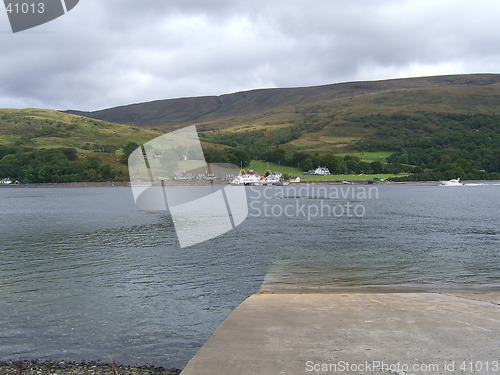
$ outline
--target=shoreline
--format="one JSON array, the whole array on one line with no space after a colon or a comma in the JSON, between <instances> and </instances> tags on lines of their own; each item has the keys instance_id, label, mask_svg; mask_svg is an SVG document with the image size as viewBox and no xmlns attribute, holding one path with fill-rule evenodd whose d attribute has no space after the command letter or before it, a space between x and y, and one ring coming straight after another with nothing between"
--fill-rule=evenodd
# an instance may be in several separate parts
<instances>
[{"instance_id":1,"label":"shoreline","mask_svg":"<svg viewBox=\"0 0 500 375\"><path fill-rule=\"evenodd\" d=\"M99 187L130 187L130 182L72 182L68 183L44 183L22 184L4 184L0 185L0 188L76 188Z\"/></svg>"},{"instance_id":2,"label":"shoreline","mask_svg":"<svg viewBox=\"0 0 500 375\"><path fill-rule=\"evenodd\" d=\"M341 361L347 359L352 362L358 357L367 355L369 360L378 361L383 357L394 363L401 358L410 363L434 363L446 361L447 355L455 356L456 361L466 357L463 350L452 345L455 340L467 338L470 342L468 346L478 358L483 352L479 342L483 332L498 332L498 319L491 319L500 306L500 291L473 291L443 290L425 291L325 290L321 292L299 288L291 290L263 286L232 311L183 369L158 367L150 365L120 365L113 362L91 361L78 362L31 359L21 359L22 368L20 372L19 359L0 360L0 375L21 374L54 375L188 375L225 374L236 369L240 375L251 375L270 368L279 371L288 370L292 371L303 370L304 363L311 360L322 364L334 353L343 353L334 360ZM409 345L406 339L407 334L417 340L411 346L414 352L424 351L420 354L407 356L403 351L394 357L388 353L398 352L402 343ZM433 354L438 346L424 349L429 337L441 342L440 348L446 353L444 344L448 345L449 353L437 356ZM471 337L462 335L461 328L464 324L470 328L472 323L478 328ZM498 336L485 335L485 339L494 347L498 341ZM296 343L296 330L302 333L300 343ZM330 341L340 333L341 342ZM305 357L301 353L305 350L309 355ZM224 352L230 354L229 362ZM378 345L378 353L373 352Z\"/></svg>"},{"instance_id":3,"label":"shoreline","mask_svg":"<svg viewBox=\"0 0 500 375\"><path fill-rule=\"evenodd\" d=\"M111 182L81 182L59 183L43 183L21 184L0 184L0 189L3 188L81 188L104 187L131 187L131 183L127 181ZM332 185L347 186L356 185L354 186L363 185L416 185L420 184L424 185L433 184L439 184L439 181L408 181L400 182L363 180L355 181L351 181L347 184L345 184L341 181L327 181L305 181L298 183L290 183L290 185L280 186L278 187L283 187L297 185ZM500 183L500 180L466 180L464 187L469 183Z\"/></svg>"},{"instance_id":4,"label":"shoreline","mask_svg":"<svg viewBox=\"0 0 500 375\"><path fill-rule=\"evenodd\" d=\"M106 375L110 374L131 375L179 375L182 370L174 368L168 369L163 367L147 366L133 366L113 364L113 362L107 363L96 361L69 362L63 361L41 361L36 359L32 360L27 360L21 359L21 361L17 360L6 360L0 361L0 375L15 374L60 375Z\"/></svg>"}]
</instances>

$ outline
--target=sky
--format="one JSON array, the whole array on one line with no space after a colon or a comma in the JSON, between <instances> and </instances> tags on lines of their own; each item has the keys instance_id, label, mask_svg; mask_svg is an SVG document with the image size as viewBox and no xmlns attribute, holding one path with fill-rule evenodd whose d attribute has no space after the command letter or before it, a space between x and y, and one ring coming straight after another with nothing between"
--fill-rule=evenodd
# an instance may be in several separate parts
<instances>
[{"instance_id":1,"label":"sky","mask_svg":"<svg viewBox=\"0 0 500 375\"><path fill-rule=\"evenodd\" d=\"M499 0L414 0L107 0L80 0L79 4L67 14L41 26L14 34L11 30L6 12L0 12L0 108L31 108L95 110L128 104L161 99L224 94L259 88L311 86L341 82L466 73L499 73L500 4Z\"/></svg>"}]
</instances>

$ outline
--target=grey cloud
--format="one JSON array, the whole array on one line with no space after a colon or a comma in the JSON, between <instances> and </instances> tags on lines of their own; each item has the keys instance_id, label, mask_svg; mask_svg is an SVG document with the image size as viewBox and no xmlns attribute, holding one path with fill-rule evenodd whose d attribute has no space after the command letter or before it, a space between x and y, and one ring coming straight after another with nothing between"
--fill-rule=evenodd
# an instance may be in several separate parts
<instances>
[{"instance_id":1,"label":"grey cloud","mask_svg":"<svg viewBox=\"0 0 500 375\"><path fill-rule=\"evenodd\" d=\"M172 97L221 94L252 88L317 85L351 80L391 78L430 72L437 74L455 73L496 72L500 57L494 46L500 30L496 17L500 8L496 1L411 1L389 0L373 2L362 1L300 0L209 1L205 0L148 1L130 0L81 0L78 6L65 16L36 29L14 35L8 32L7 17L0 17L0 38L3 52L0 58L0 107L13 106L17 107L40 106L59 109L71 108L89 110L130 103Z\"/></svg>"}]
</instances>

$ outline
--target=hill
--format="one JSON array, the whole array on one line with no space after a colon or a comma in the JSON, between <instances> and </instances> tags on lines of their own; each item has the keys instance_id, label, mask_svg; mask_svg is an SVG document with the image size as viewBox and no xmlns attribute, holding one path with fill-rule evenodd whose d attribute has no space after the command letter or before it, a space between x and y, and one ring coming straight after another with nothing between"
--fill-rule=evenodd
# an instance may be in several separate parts
<instances>
[{"instance_id":1,"label":"hill","mask_svg":"<svg viewBox=\"0 0 500 375\"><path fill-rule=\"evenodd\" d=\"M30 173L43 167L45 172L28 180L58 180L61 173L72 180L126 179L127 169L119 160L123 147L130 142L141 144L165 132L196 124L208 162L248 163L252 160L264 160L305 170L321 165L328 166L333 173L406 173L412 179L472 178L477 179L500 178L500 74L473 74L346 83L302 88L262 89L217 96L171 99L123 106L92 112L71 111L61 112L35 109L17 110L0 110L0 177L13 176L12 171L25 171L30 161L37 160ZM70 167L51 166L51 158L75 164ZM75 150L51 151L68 147Z\"/></svg>"},{"instance_id":2,"label":"hill","mask_svg":"<svg viewBox=\"0 0 500 375\"><path fill-rule=\"evenodd\" d=\"M261 143L268 142L267 148L281 144L285 149L294 150L341 153L366 150L357 142L386 137L387 129L376 130L382 126L380 119L385 118L389 128L394 124L401 128L410 118L422 122L424 127L431 128L439 127L435 120L451 114L456 115L481 114L491 116L500 116L500 74L474 74L387 80L367 82L353 82L302 88L272 89L255 90L219 96L172 99L123 106L92 112L68 111L67 112L102 120L145 127L159 127L169 130L195 124L206 141L233 146L240 143L248 148L248 138L258 138Z\"/></svg>"},{"instance_id":3,"label":"hill","mask_svg":"<svg viewBox=\"0 0 500 375\"><path fill-rule=\"evenodd\" d=\"M158 130L141 128L102 121L49 110L37 109L0 109L0 179L7 177L25 182L70 182L74 181L123 180L128 179L127 167L119 160L123 147L130 142L141 144L161 134Z\"/></svg>"},{"instance_id":4,"label":"hill","mask_svg":"<svg viewBox=\"0 0 500 375\"><path fill-rule=\"evenodd\" d=\"M142 143L161 134L159 130L129 126L63 113L58 111L39 109L0 109L0 144L35 148L74 147L81 153L87 153L95 151L101 151L105 148L110 149L114 148L118 149L130 141Z\"/></svg>"},{"instance_id":5,"label":"hill","mask_svg":"<svg viewBox=\"0 0 500 375\"><path fill-rule=\"evenodd\" d=\"M425 104L429 111L449 112L477 110L490 112L491 107L498 103L500 91L500 74L472 74L385 80L381 81L353 82L298 88L260 89L218 96L170 99L127 105L90 112L71 110L65 112L112 122L147 127L163 127L169 129L195 123L213 126L218 122L222 122L221 128L241 125L248 122L261 122L263 118L272 120L276 116L296 118L299 113L310 112L328 106L330 114L344 117L354 113L363 114L377 112L406 111L416 111L419 104ZM500 109L494 108L497 114Z\"/></svg>"},{"instance_id":6,"label":"hill","mask_svg":"<svg viewBox=\"0 0 500 375\"><path fill-rule=\"evenodd\" d=\"M92 112L68 111L94 118L146 127L160 127L168 131L189 125L196 125L202 139L208 144L242 149L249 154L250 159L265 159L304 168L322 162L321 156L383 151L393 155L387 160L396 166L395 170L410 171L405 166L417 167L421 177L436 179L459 175L480 178L479 171L500 172L500 74L471 74L386 80L366 82L353 82L303 88L263 89L218 96L172 99L129 105ZM441 169L435 175L423 174L420 170ZM371 171L366 168L346 168L347 171Z\"/></svg>"}]
</instances>

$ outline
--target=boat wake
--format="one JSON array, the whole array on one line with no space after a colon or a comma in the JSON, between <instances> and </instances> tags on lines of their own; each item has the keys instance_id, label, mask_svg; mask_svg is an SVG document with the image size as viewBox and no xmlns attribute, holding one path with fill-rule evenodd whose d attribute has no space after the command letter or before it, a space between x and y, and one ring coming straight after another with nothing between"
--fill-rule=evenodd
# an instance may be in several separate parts
<instances>
[{"instance_id":1,"label":"boat wake","mask_svg":"<svg viewBox=\"0 0 500 375\"><path fill-rule=\"evenodd\" d=\"M465 183L464 186L470 186L468 187L479 186L500 186L500 183Z\"/></svg>"}]
</instances>

